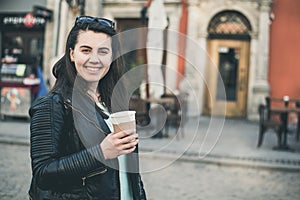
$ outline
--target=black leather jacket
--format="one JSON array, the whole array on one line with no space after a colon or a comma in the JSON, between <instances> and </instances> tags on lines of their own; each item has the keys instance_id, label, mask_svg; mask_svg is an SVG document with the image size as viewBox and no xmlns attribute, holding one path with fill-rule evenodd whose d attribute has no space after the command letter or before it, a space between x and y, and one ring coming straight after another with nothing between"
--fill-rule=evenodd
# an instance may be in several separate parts
<instances>
[{"instance_id":1,"label":"black leather jacket","mask_svg":"<svg viewBox=\"0 0 300 200\"><path fill-rule=\"evenodd\" d=\"M120 192L119 171L113 167L109 167L103 163L103 155L99 144L105 136L105 134L95 140L93 137L95 143L88 146L82 142L82 139L75 128L74 121L74 112L67 105L65 101L59 93L53 92L35 101L30 109L31 123L30 129L31 133L30 142L31 142L32 178L31 186L29 192L30 199L38 200L43 199L56 200L64 199L97 200L120 199ZM128 173L129 180L133 193L134 200L141 200L146 199L142 181L139 173ZM88 133L95 132L100 136L99 132L88 120L84 123L93 128L86 130ZM117 159L108 161L117 165ZM84 116L79 120L86 120ZM99 121L104 122L101 116ZM100 127L104 124L100 122Z\"/></svg>"}]
</instances>

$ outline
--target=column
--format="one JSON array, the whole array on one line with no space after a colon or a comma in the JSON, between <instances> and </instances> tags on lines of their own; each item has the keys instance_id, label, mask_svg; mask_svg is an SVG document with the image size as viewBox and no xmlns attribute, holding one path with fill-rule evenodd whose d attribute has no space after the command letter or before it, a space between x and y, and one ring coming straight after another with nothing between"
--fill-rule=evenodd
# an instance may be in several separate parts
<instances>
[{"instance_id":1,"label":"column","mask_svg":"<svg viewBox=\"0 0 300 200\"><path fill-rule=\"evenodd\" d=\"M254 120L258 120L258 115L257 108L260 103L265 103L265 96L268 96L270 88L268 80L269 56L269 42L270 20L269 15L271 7L272 0L262 0L260 4L260 12L258 18L258 25L259 25L257 38L256 43L252 41L251 46L256 48L256 53L255 72L254 77L255 75L253 86L251 91L252 95L251 100L248 102L252 105L248 105L248 119Z\"/></svg>"}]
</instances>

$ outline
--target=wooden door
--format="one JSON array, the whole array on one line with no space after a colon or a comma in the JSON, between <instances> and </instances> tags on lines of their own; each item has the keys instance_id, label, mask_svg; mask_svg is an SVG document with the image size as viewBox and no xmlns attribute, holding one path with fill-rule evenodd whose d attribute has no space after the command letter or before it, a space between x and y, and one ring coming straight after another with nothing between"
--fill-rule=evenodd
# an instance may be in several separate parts
<instances>
[{"instance_id":1,"label":"wooden door","mask_svg":"<svg viewBox=\"0 0 300 200\"><path fill-rule=\"evenodd\" d=\"M211 60L211 64L207 66L207 71L206 78L207 82L206 99L204 110L204 114L232 117L246 117L247 92L248 86L249 50L249 41L227 40L208 40L208 53Z\"/></svg>"}]
</instances>

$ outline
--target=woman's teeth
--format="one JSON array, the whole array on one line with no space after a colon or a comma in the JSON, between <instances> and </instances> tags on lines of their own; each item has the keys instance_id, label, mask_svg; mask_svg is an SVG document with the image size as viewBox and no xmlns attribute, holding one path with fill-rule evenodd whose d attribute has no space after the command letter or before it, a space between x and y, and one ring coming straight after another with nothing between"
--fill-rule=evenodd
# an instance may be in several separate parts
<instances>
[{"instance_id":1,"label":"woman's teeth","mask_svg":"<svg viewBox=\"0 0 300 200\"><path fill-rule=\"evenodd\" d=\"M101 68L95 67L85 67L89 70L93 71L97 71Z\"/></svg>"}]
</instances>

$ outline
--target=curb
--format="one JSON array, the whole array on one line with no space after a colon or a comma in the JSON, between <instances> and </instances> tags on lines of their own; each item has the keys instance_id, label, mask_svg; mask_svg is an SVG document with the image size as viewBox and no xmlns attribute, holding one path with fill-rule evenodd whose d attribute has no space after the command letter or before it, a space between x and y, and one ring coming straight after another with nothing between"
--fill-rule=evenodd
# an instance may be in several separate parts
<instances>
[{"instance_id":1,"label":"curb","mask_svg":"<svg viewBox=\"0 0 300 200\"><path fill-rule=\"evenodd\" d=\"M293 172L300 172L300 160L276 159L275 160L262 158L248 157L239 157L219 155L213 154L209 154L204 157L200 157L198 153L194 152L186 152L179 158L173 154L177 152L167 151L161 151L161 152L149 155L145 155L141 154L140 156L146 157L159 158L174 160L185 162L201 163L219 165L217 166L237 167L252 168L256 169L275 170ZM0 143L5 144L30 146L29 138L12 137L0 135ZM139 151L142 153L143 152L147 153L156 151L154 149L144 148L139 147Z\"/></svg>"},{"instance_id":2,"label":"curb","mask_svg":"<svg viewBox=\"0 0 300 200\"><path fill-rule=\"evenodd\" d=\"M29 139L25 138L17 137L12 137L0 135L0 143L4 144L19 145L29 146L30 144Z\"/></svg>"}]
</instances>

